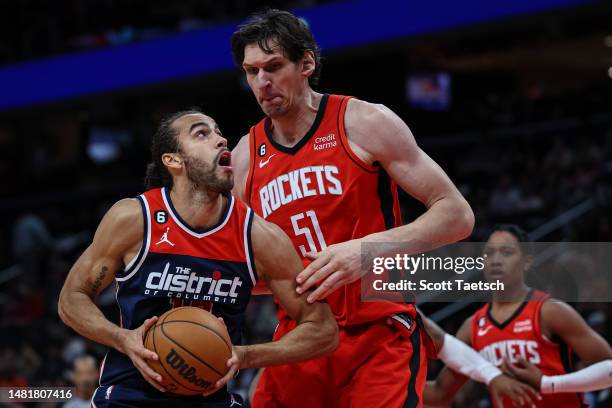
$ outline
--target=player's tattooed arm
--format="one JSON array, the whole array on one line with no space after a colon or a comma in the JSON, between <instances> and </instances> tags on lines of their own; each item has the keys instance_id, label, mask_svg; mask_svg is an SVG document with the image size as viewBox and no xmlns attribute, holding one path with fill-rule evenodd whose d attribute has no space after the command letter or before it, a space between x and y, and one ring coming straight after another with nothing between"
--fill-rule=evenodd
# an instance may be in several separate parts
<instances>
[{"instance_id":1,"label":"player's tattooed arm","mask_svg":"<svg viewBox=\"0 0 612 408\"><path fill-rule=\"evenodd\" d=\"M106 319L94 302L101 291L112 283L116 273L138 250L141 246L144 229L142 212L139 204L135 199L118 201L107 213L98 227L92 243L76 262L69 273L60 295L58 310L62 320L80 334L94 341L114 348L127 355L145 379L154 387L163 392L163 387L158 383L162 378L146 363L148 359L156 360L159 356L143 347L144 332L156 322L156 317L149 318L139 328L132 330L123 329Z\"/></svg>"},{"instance_id":2,"label":"player's tattooed arm","mask_svg":"<svg viewBox=\"0 0 612 408\"><path fill-rule=\"evenodd\" d=\"M105 318L94 302L101 291L112 283L116 272L123 264L125 253L138 248L142 239L144 229L142 214L139 203L135 200L122 200L115 204L106 214L98 227L92 243L79 258L70 270L60 294L58 309L61 318L68 325L84 336L106 345L115 347L118 327Z\"/></svg>"},{"instance_id":3,"label":"player's tattooed arm","mask_svg":"<svg viewBox=\"0 0 612 408\"><path fill-rule=\"evenodd\" d=\"M102 266L100 272L91 286L90 293L94 297L98 295L103 281L110 269L106 266Z\"/></svg>"}]
</instances>

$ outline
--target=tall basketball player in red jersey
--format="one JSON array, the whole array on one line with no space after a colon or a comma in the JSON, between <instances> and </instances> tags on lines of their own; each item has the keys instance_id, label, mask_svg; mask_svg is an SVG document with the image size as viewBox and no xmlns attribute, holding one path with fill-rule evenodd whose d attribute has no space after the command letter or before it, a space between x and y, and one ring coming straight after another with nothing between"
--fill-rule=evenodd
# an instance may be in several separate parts
<instances>
[{"instance_id":1,"label":"tall basketball player in red jersey","mask_svg":"<svg viewBox=\"0 0 612 408\"><path fill-rule=\"evenodd\" d=\"M162 123L152 142L153 163L148 168L147 184L150 189L136 199L121 200L110 209L101 222L92 243L71 269L60 296L59 311L62 319L83 336L111 347L101 370L100 387L96 390L92 403L93 407L153 407L168 406L218 408L238 406L224 385L239 368L258 367L304 360L331 352L337 345L337 327L328 306L324 304L308 304L305 295L296 294L295 277L303 266L288 237L276 226L253 215L252 210L229 194L233 184L231 155L216 123L198 111L185 111L174 115ZM143 347L143 336L161 314L174 307L184 305L201 307L224 319L234 345L227 375L217 382L215 390L206 396L186 397L165 394L159 382L163 373L155 373L146 362L159 357ZM258 278L263 279L289 314L299 323L281 342L241 346L242 321L251 292ZM121 319L119 325L109 322L93 302L97 294L114 280Z\"/></svg>"},{"instance_id":2,"label":"tall basketball player in red jersey","mask_svg":"<svg viewBox=\"0 0 612 408\"><path fill-rule=\"evenodd\" d=\"M493 230L485 247L485 275L488 281L500 280L506 286L503 293L494 292L492 301L480 309L462 325L456 336L470 345L492 363L498 366L510 364L510 371L520 372L521 368L512 369L512 364L526 362L539 368L543 374L554 379L558 376L565 376L571 368L572 349L586 365L612 358L612 350L605 340L589 327L579 314L569 306L545 293L528 287L524 282L524 275L530 267L531 259L527 234L515 225L497 225ZM426 383L425 402L431 405L448 405L457 391L465 382L467 378L445 367L436 380ZM542 399L536 402L537 406L549 408L580 407L584 405L582 395L576 392L568 393L570 387L560 388L553 392L537 384L532 385L542 392ZM582 384L594 383L601 384L609 381L609 368L580 374L578 380L583 380L585 375L592 377ZM496 406L512 407L510 400L496 401Z\"/></svg>"},{"instance_id":3,"label":"tall basketball player in red jersey","mask_svg":"<svg viewBox=\"0 0 612 408\"><path fill-rule=\"evenodd\" d=\"M237 31L231 40L235 60L244 69L248 83L266 117L241 140L234 150L236 181L234 192L264 218L280 226L292 239L306 263L313 261L298 277L300 293L319 285L307 299L311 302L326 298L340 327L340 347L330 358L265 369L254 398L254 407L421 407L427 362L426 345L431 342L418 323L415 306L404 303L361 303L360 288L362 243L397 242L403 253L414 253L456 241L469 235L474 223L470 207L440 167L417 146L410 131L403 121L387 108L348 97L316 93L310 86L316 82L321 68L318 48L308 28L290 13L272 10L255 17ZM400 226L396 184L428 206L427 212L411 224ZM295 325L281 306L275 340L282 339Z\"/></svg>"}]
</instances>

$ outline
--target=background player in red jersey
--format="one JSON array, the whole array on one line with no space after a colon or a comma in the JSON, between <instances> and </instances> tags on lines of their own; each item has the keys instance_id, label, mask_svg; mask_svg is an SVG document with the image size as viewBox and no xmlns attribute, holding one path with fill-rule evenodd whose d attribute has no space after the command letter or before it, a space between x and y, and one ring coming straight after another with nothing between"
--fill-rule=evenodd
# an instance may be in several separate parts
<instances>
[{"instance_id":1,"label":"background player in red jersey","mask_svg":"<svg viewBox=\"0 0 612 408\"><path fill-rule=\"evenodd\" d=\"M332 357L265 370L253 401L255 407L283 406L384 407L421 406L427 363L426 347L433 354L431 339L420 329L414 305L398 302L363 303L360 296L361 248L363 243L398 243L396 249L404 253L414 253L456 241L469 235L474 222L470 207L440 167L419 148L406 124L386 107L337 95L321 94L313 90L321 70L319 50L308 28L289 12L273 10L255 16L233 35L232 46L235 60L245 71L247 81L266 117L241 139L234 151L236 176L235 194L245 200L260 215L284 228L307 263L314 261L298 276L299 292L303 293L318 284L318 288L307 298L310 303L326 297L340 326L340 347ZM412 223L401 227L396 184L428 206L427 212ZM294 325L281 308L275 339L281 339ZM499 383L512 388L505 378L500 376ZM497 373L481 380L488 383Z\"/></svg>"},{"instance_id":2,"label":"background player in red jersey","mask_svg":"<svg viewBox=\"0 0 612 408\"><path fill-rule=\"evenodd\" d=\"M166 187L149 190L137 199L120 200L107 213L99 225L93 241L71 269L60 295L59 312L63 321L82 335L112 348L107 356L101 379L102 392L97 392L93 401L99 406L118 404L122 406L155 406L180 400L180 406L229 407L232 400L224 389L209 397L183 398L161 394L151 387L164 391L158 381L162 378L146 363L159 357L143 347L143 335L156 322L156 316L171 308L169 298L181 291L183 300L190 285L166 294L160 287L158 298L149 287L147 272L160 271L158 260L168 264L175 259L196 267L191 271L200 282L215 279L215 274L234 273L234 279L242 279L236 290L236 303L229 305L218 302L216 295L212 300L212 312L223 317L234 343L239 336L244 310L256 279L253 275L253 266L258 276L264 280L287 311L300 324L280 342L246 346L234 345L232 358L228 361L229 373L217 383L215 391L220 390L239 368L263 366L298 361L331 352L337 346L337 327L326 304L308 304L304 296L296 293L295 275L303 268L300 260L286 235L276 226L252 215L252 211L229 195L233 182L231 158L226 141L214 120L196 110L178 113L162 123L152 142L153 161L148 172L149 184L160 184ZM112 283L114 277L117 285L117 299L121 307L121 327L107 320L94 302L101 289ZM209 246L215 248L218 240L222 246L216 253L203 255ZM103 372L117 372L107 378ZM150 170L157 170L156 178Z\"/></svg>"},{"instance_id":3,"label":"background player in red jersey","mask_svg":"<svg viewBox=\"0 0 612 408\"><path fill-rule=\"evenodd\" d=\"M498 367L506 361L513 364L527 361L536 366L547 376L565 375L570 368L572 349L585 364L593 364L612 357L612 350L605 340L588 326L579 314L567 304L544 293L528 287L523 278L531 266L532 258L526 233L515 225L497 225L485 245L485 275L488 281L500 280L506 286L503 293L494 292L492 302L486 305L465 321L457 333L457 338L470 345ZM466 377L445 367L436 379L427 383L424 396L426 404L435 405L449 404L455 394L466 381ZM583 399L576 389L565 388L565 393L573 390L573 394L553 394L542 386L542 398L536 405L544 407L579 407L583 405ZM496 406L510 406L510 402L496 399ZM540 390L540 383L532 382L533 386ZM509 369L519 374L520 369L514 367ZM608 370L604 370L604 377L609 375ZM591 380L598 381L597 374Z\"/></svg>"}]
</instances>

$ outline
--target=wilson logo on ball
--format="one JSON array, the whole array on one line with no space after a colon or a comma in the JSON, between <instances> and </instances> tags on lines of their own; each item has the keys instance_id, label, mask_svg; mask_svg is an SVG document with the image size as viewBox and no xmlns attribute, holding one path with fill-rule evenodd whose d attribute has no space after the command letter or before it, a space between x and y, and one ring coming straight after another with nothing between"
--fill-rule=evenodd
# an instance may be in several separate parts
<instances>
[{"instance_id":1,"label":"wilson logo on ball","mask_svg":"<svg viewBox=\"0 0 612 408\"><path fill-rule=\"evenodd\" d=\"M170 352L166 357L166 361L174 370L178 371L179 375L191 383L198 387L204 388L210 386L212 383L196 376L196 369L193 367L188 365L182 357L178 354L173 347Z\"/></svg>"}]
</instances>

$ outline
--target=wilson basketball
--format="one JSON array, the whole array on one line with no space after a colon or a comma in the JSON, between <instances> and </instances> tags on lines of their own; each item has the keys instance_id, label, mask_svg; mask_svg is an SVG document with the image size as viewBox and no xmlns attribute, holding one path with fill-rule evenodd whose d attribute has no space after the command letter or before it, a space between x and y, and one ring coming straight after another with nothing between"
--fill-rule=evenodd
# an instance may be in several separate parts
<instances>
[{"instance_id":1,"label":"wilson basketball","mask_svg":"<svg viewBox=\"0 0 612 408\"><path fill-rule=\"evenodd\" d=\"M215 382L226 374L228 370L226 364L232 353L232 344L226 328L220 320L210 313L202 309L194 307L179 307L164 313L153 327L146 334L144 343L145 347L157 353L159 361L147 360L152 369L159 373L162 377L162 384L171 393L182 395L194 395L201 394L214 387Z\"/></svg>"}]
</instances>

